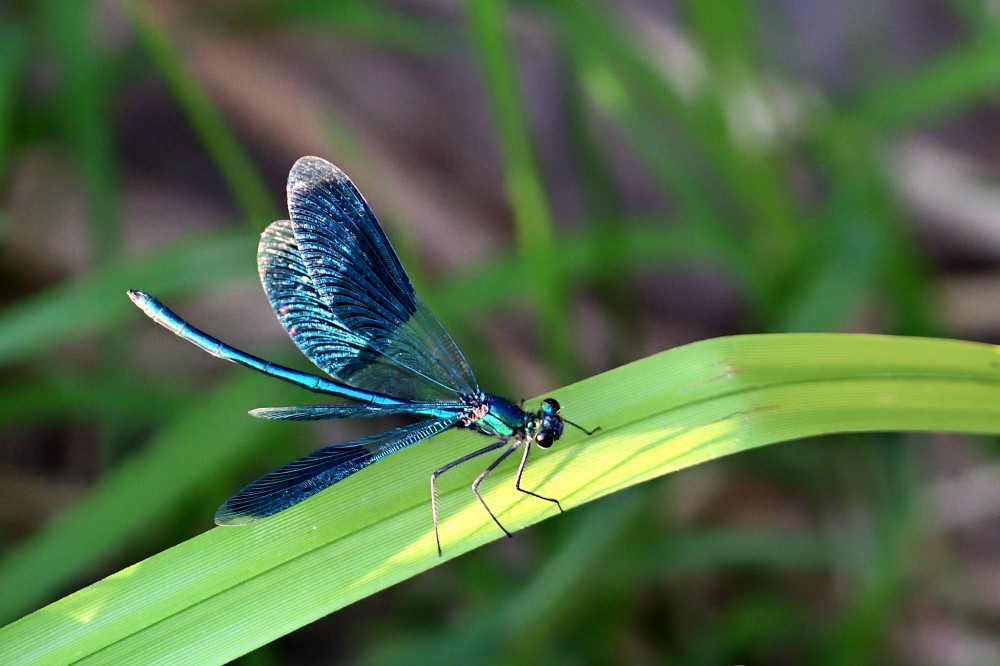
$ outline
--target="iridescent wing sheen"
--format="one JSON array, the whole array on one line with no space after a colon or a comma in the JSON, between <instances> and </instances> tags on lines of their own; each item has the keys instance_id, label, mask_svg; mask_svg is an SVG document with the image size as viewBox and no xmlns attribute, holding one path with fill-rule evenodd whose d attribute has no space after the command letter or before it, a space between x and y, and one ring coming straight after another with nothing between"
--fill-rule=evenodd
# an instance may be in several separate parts
<instances>
[{"instance_id":1,"label":"iridescent wing sheen","mask_svg":"<svg viewBox=\"0 0 1000 666\"><path fill-rule=\"evenodd\" d=\"M342 321L346 296L338 301L342 304L340 308L332 307L318 290L301 256L292 223L286 219L270 224L262 234L258 250L258 270L264 289L277 316L296 344L310 360L337 379L353 387L406 400L422 401L452 401L469 388L463 385L450 385L434 378L440 375L455 376L458 371L435 364L428 365L427 356L434 357L429 349L416 362L400 363L398 356L391 356L377 347L377 342L348 328L348 324ZM358 308L375 297L369 295L368 286L359 286L351 296ZM456 351L461 364L469 371L463 357ZM385 328L391 327L392 322L385 322ZM454 347L443 331L444 338Z\"/></svg>"},{"instance_id":2,"label":"iridescent wing sheen","mask_svg":"<svg viewBox=\"0 0 1000 666\"><path fill-rule=\"evenodd\" d=\"M323 448L292 462L253 481L224 503L215 513L215 522L220 525L243 525L278 513L306 499L374 462L409 445L432 436L458 423L460 418L456 417L420 422L382 433Z\"/></svg>"},{"instance_id":3,"label":"iridescent wing sheen","mask_svg":"<svg viewBox=\"0 0 1000 666\"><path fill-rule=\"evenodd\" d=\"M258 272L267 297L279 320L302 352L319 367L341 381L351 384L350 379L383 356L369 345L365 339L353 333L340 324L332 310L318 293L300 255L290 220L279 220L268 226L262 234L258 248ZM393 390L401 397L407 397L407 388L413 381L399 381ZM382 394L387 387L358 386Z\"/></svg>"},{"instance_id":4,"label":"iridescent wing sheen","mask_svg":"<svg viewBox=\"0 0 1000 666\"><path fill-rule=\"evenodd\" d=\"M288 223L276 223L268 228L262 241L262 278L273 306L303 351L322 369L351 386L414 401L454 401L456 397L475 393L479 388L464 357L428 307L420 300L372 211L346 175L333 165L317 157L304 157L297 161L289 175L288 194L292 239L287 236Z\"/></svg>"}]
</instances>

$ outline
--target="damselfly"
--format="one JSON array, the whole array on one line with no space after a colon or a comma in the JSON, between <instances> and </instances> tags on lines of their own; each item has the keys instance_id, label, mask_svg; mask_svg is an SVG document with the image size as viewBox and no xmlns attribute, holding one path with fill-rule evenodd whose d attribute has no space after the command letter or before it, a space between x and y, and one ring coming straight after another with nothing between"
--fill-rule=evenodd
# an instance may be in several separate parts
<instances>
[{"instance_id":1,"label":"damselfly","mask_svg":"<svg viewBox=\"0 0 1000 666\"><path fill-rule=\"evenodd\" d=\"M336 381L271 363L228 345L188 324L149 294L130 289L128 295L151 319L210 354L318 393L350 399L355 403L253 409L250 414L265 419L310 420L407 414L424 420L389 431L322 448L253 481L224 503L214 515L218 525L243 525L283 511L385 456L452 427L465 427L498 440L439 468L431 474L431 503L437 550L441 554L435 481L441 473L474 458L503 448L499 456L472 483L473 492L500 529L510 536L479 493L479 484L508 456L523 446L514 484L517 490L562 508L558 500L521 488L522 476L532 445L545 450L562 436L564 422L592 434L561 416L558 401L545 398L537 412L528 412L509 401L481 391L461 351L414 289L374 214L349 178L335 166L318 157L303 157L294 164L286 187L290 220L275 221L264 230L258 249L258 270L265 292L280 322L303 353Z\"/></svg>"}]
</instances>

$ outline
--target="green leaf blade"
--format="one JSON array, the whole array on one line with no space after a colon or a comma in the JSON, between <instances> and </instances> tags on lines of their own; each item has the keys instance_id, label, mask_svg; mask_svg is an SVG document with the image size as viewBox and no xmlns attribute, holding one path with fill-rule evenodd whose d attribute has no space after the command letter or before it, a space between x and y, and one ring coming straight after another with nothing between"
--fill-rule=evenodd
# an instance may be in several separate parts
<instances>
[{"instance_id":1,"label":"green leaf blade","mask_svg":"<svg viewBox=\"0 0 1000 666\"><path fill-rule=\"evenodd\" d=\"M553 393L571 420L603 429L589 438L570 428L552 451L532 456L524 477L525 487L559 498L567 509L665 473L770 443L835 432L899 430L943 430L974 433L1000 433L1000 357L995 346L954 341L860 335L798 334L733 337L704 341L652 356ZM0 630L0 642L9 663L145 663L189 661L223 663L345 605L440 563L434 547L427 483L429 472L482 442L470 432L449 431L421 447L407 449L274 518L247 527L214 529L112 576ZM441 532L446 559L502 537L467 488L478 466L464 474L451 472L441 478ZM508 529L516 530L558 514L551 505L516 492L510 485L515 461L507 461L484 485L485 498Z\"/></svg>"}]
</instances>

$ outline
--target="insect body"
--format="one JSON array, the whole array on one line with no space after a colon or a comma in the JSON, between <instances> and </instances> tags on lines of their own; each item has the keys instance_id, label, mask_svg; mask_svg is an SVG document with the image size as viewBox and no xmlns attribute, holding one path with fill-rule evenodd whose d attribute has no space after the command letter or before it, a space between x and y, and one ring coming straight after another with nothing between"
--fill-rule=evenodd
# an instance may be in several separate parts
<instances>
[{"instance_id":1,"label":"insect body","mask_svg":"<svg viewBox=\"0 0 1000 666\"><path fill-rule=\"evenodd\" d=\"M556 501L520 487L522 475L532 445L546 450L562 435L564 420L557 400L545 399L537 412L525 411L509 401L481 391L465 359L444 328L415 291L373 212L348 177L334 165L317 157L303 157L292 166L287 189L290 220L275 221L264 230L258 249L258 268L264 290L280 322L304 354L334 380L274 364L230 346L188 324L152 296L136 290L127 292L132 301L157 323L209 353L314 392L350 399L353 403L252 409L251 414L264 419L309 420L408 414L424 420L394 430L322 448L257 479L230 498L216 511L215 522L221 525L242 525L270 516L296 504L391 453L452 427L465 427L498 440L444 466L431 475L432 512L437 548L441 555L435 485L438 475L465 461L502 448L501 454L472 483L473 492L499 527L511 536L485 503L477 488L484 478L515 450L524 446L514 485L520 491L563 507Z\"/></svg>"}]
</instances>

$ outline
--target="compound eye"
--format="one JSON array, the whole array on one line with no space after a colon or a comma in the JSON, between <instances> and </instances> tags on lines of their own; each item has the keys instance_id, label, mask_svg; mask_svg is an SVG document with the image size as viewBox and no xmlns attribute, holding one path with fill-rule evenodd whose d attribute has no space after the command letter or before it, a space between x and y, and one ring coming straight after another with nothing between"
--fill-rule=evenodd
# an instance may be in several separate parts
<instances>
[{"instance_id":1,"label":"compound eye","mask_svg":"<svg viewBox=\"0 0 1000 666\"><path fill-rule=\"evenodd\" d=\"M548 398L543 401L543 410L550 413L555 414L559 412L561 408L559 403L554 399Z\"/></svg>"},{"instance_id":2,"label":"compound eye","mask_svg":"<svg viewBox=\"0 0 1000 666\"><path fill-rule=\"evenodd\" d=\"M534 438L536 445L542 449L547 449L551 447L554 442L554 437L552 431L544 430L537 433Z\"/></svg>"}]
</instances>

